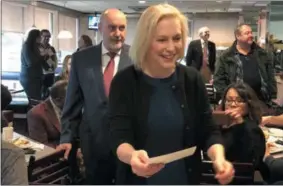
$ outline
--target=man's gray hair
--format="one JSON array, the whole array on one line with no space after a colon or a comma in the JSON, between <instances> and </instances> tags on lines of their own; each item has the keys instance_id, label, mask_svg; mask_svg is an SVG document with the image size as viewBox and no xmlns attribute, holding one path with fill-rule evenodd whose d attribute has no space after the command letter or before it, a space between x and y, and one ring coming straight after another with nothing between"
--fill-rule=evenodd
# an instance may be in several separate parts
<instances>
[{"instance_id":1,"label":"man's gray hair","mask_svg":"<svg viewBox=\"0 0 283 186\"><path fill-rule=\"evenodd\" d=\"M199 36L203 35L205 32L209 31L211 30L207 27L201 27L198 31Z\"/></svg>"}]
</instances>

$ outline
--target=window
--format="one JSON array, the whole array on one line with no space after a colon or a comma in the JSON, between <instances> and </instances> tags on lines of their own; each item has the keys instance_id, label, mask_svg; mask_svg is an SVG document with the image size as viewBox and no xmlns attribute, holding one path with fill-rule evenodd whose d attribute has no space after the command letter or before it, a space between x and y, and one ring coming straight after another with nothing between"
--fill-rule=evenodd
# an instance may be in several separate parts
<instances>
[{"instance_id":1,"label":"window","mask_svg":"<svg viewBox=\"0 0 283 186\"><path fill-rule=\"evenodd\" d=\"M59 64L62 63L66 55L72 54L72 53L76 51L77 43L77 29L76 29L78 25L77 22L77 18L72 17L65 15L59 14L59 31L62 31L60 30L65 29L71 32L73 36L73 38L71 39L63 39L59 40L59 44L58 48L59 48L58 54L59 52L59 56L58 60Z\"/></svg>"},{"instance_id":2,"label":"window","mask_svg":"<svg viewBox=\"0 0 283 186\"><path fill-rule=\"evenodd\" d=\"M9 32L3 32L2 35L2 71L5 72L20 72L21 66L21 52L23 41L24 34L23 33Z\"/></svg>"}]
</instances>

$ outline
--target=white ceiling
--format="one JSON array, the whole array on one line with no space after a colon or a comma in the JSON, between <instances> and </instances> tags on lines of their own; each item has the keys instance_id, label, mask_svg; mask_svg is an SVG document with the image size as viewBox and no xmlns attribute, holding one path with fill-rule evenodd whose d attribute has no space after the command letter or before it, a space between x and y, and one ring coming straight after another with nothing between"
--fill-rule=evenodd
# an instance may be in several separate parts
<instances>
[{"instance_id":1,"label":"white ceiling","mask_svg":"<svg viewBox=\"0 0 283 186\"><path fill-rule=\"evenodd\" d=\"M247 6L250 7L255 7L259 9L266 7L269 1L245 0L234 0L230 1L226 0L219 1L205 0L207 1L198 0L200 1L194 0L151 0L146 1L146 3L142 4L137 0L90 0L86 1L86 0L79 1L75 0L63 1L56 1L44 0L44 2L60 6L64 6L67 8L75 10L82 12L87 13L101 12L108 8L118 8L127 13L133 13L140 12L133 9L143 9L150 5L165 2L167 2L178 7L181 11L186 13L203 12L241 12L243 7Z\"/></svg>"}]
</instances>

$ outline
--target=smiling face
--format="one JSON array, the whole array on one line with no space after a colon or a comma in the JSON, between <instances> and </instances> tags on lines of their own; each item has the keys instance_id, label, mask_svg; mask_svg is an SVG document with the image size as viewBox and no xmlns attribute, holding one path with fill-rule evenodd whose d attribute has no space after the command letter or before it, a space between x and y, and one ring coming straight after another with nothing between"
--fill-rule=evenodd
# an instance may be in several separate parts
<instances>
[{"instance_id":1,"label":"smiling face","mask_svg":"<svg viewBox=\"0 0 283 186\"><path fill-rule=\"evenodd\" d=\"M147 53L146 63L149 68L152 68L152 70L166 70L175 69L176 63L177 60L181 57L183 48L183 40L182 36L181 25L179 20L173 17L168 17L170 18L165 18L160 21L157 26L151 42L150 45L149 49Z\"/></svg>"}]
</instances>

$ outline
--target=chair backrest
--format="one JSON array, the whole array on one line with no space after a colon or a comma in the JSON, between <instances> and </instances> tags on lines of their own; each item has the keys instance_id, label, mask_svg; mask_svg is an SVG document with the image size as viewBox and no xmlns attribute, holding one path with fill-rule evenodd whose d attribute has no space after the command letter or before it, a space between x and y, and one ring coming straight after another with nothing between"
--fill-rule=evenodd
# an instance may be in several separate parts
<instances>
[{"instance_id":1,"label":"chair backrest","mask_svg":"<svg viewBox=\"0 0 283 186\"><path fill-rule=\"evenodd\" d=\"M68 176L69 174L69 169L68 162L63 159L64 153L64 151L58 151L58 152L40 159L36 160L34 156L31 156L30 159L28 167L28 174L29 182L31 185L38 184L61 184L63 185L68 184L69 180Z\"/></svg>"},{"instance_id":2,"label":"chair backrest","mask_svg":"<svg viewBox=\"0 0 283 186\"><path fill-rule=\"evenodd\" d=\"M42 102L42 100L29 99L29 104L31 108Z\"/></svg>"},{"instance_id":3,"label":"chair backrest","mask_svg":"<svg viewBox=\"0 0 283 186\"><path fill-rule=\"evenodd\" d=\"M238 185L248 184L253 184L254 182L254 177L255 169L252 163L247 163L233 162L233 164L235 171L235 175L233 181L229 184ZM201 184L218 184L218 182L215 178L214 170L213 169L213 165L211 161L203 160L202 163L202 167Z\"/></svg>"},{"instance_id":4,"label":"chair backrest","mask_svg":"<svg viewBox=\"0 0 283 186\"><path fill-rule=\"evenodd\" d=\"M2 112L2 116L4 120L8 123L13 121L14 119L14 114L13 110L3 110Z\"/></svg>"},{"instance_id":5,"label":"chair backrest","mask_svg":"<svg viewBox=\"0 0 283 186\"><path fill-rule=\"evenodd\" d=\"M215 109L215 107L218 103L217 102L216 95L216 91L213 85L214 84L206 83L205 85L207 92L207 96L208 94L209 101L214 107Z\"/></svg>"}]
</instances>

